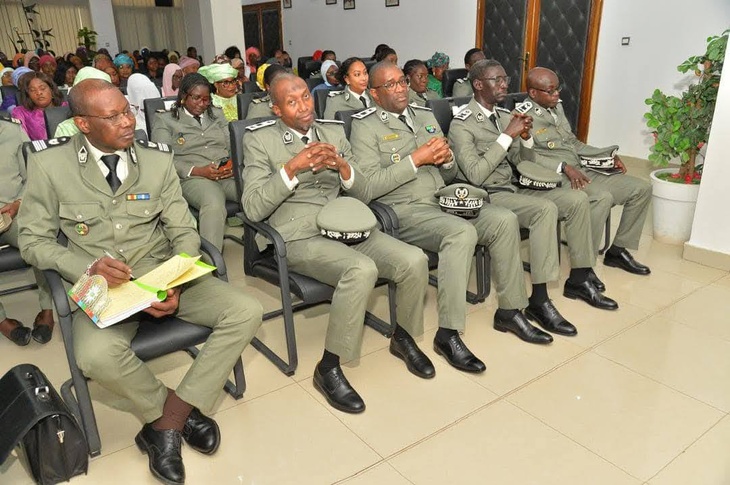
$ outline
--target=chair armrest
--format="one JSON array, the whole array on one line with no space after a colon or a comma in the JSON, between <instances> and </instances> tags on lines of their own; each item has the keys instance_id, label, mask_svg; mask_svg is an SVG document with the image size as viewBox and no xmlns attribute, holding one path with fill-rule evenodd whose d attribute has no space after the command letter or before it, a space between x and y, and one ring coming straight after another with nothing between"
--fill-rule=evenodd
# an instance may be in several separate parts
<instances>
[{"instance_id":1,"label":"chair armrest","mask_svg":"<svg viewBox=\"0 0 730 485\"><path fill-rule=\"evenodd\" d=\"M381 224L385 233L397 238L399 231L399 221L397 215L391 207L378 201L370 201L369 207L373 212L378 220Z\"/></svg>"},{"instance_id":2,"label":"chair armrest","mask_svg":"<svg viewBox=\"0 0 730 485\"><path fill-rule=\"evenodd\" d=\"M63 280L58 272L54 270L44 270L43 273L50 288L51 294L59 319L71 316L71 311Z\"/></svg>"},{"instance_id":3,"label":"chair armrest","mask_svg":"<svg viewBox=\"0 0 730 485\"><path fill-rule=\"evenodd\" d=\"M210 258L211 264L217 268L213 275L224 281L228 281L226 264L221 253L212 243L201 237L201 251L207 255Z\"/></svg>"},{"instance_id":4,"label":"chair armrest","mask_svg":"<svg viewBox=\"0 0 730 485\"><path fill-rule=\"evenodd\" d=\"M262 222L255 222L246 217L245 213L241 212L236 215L241 219L242 219L245 225L249 227L257 233L262 235L274 245L274 249L277 255L280 257L286 258L286 246L284 241L280 234L274 228L267 224Z\"/></svg>"}]
</instances>

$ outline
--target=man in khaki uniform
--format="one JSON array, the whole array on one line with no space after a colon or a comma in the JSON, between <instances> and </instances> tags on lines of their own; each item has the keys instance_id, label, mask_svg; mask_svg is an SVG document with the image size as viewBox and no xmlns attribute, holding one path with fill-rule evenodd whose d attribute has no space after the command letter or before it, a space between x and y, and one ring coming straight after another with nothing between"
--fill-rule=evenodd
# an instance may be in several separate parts
<instances>
[{"instance_id":1,"label":"man in khaki uniform","mask_svg":"<svg viewBox=\"0 0 730 485\"><path fill-rule=\"evenodd\" d=\"M337 198L342 188L350 196L365 200L369 199L367 179L354 168L352 153L340 121L314 120L314 103L304 81L288 73L275 78L270 90L278 119L251 126L244 138L244 191L242 202L246 216L255 221L265 220L281 234L286 243L289 268L335 287L331 307L324 354L314 373L314 384L334 408L354 414L365 410L364 402L346 379L339 364L340 359L350 360L359 357L366 303L379 275L396 282L397 326L390 344L390 352L405 361L409 370L420 377L431 378L435 373L432 363L418 348L413 338L422 334L424 297L428 278L427 259L421 250L390 237L375 229L365 241L350 246L321 236L316 219L323 207Z\"/></svg>"},{"instance_id":2,"label":"man in khaki uniform","mask_svg":"<svg viewBox=\"0 0 730 485\"><path fill-rule=\"evenodd\" d=\"M0 185L0 216L10 218L10 225L0 230L0 244L7 244L18 249L18 232L17 215L22 202L23 194L27 180L26 166L22 153L22 144L30 140L22 129L19 121L9 117L0 116ZM0 301L0 332L16 344L23 346L28 344L32 335L35 340L41 343L47 343L51 338L54 325L52 303L50 292L42 272L33 267L34 275L39 288L39 302L41 310L35 319L32 331L17 320L8 317L3 306Z\"/></svg>"},{"instance_id":3,"label":"man in khaki uniform","mask_svg":"<svg viewBox=\"0 0 730 485\"><path fill-rule=\"evenodd\" d=\"M618 155L613 156L615 166L624 173L609 176L581 168L580 156L610 156L616 147L607 148L601 155L601 149L580 142L573 133L560 103L559 94L561 89L557 75L551 70L544 68L534 68L528 74L528 97L521 110L533 118L533 135L537 162L550 169L563 173L564 184L569 184L573 189L585 191L591 202L591 219L594 250L598 251L603 234L605 222L613 205L624 205L623 212L613 243L605 253L604 265L617 267L634 274L650 275L650 269L634 259L626 248L637 250L650 202L651 188L649 182L625 174L626 168Z\"/></svg>"},{"instance_id":4,"label":"man in khaki uniform","mask_svg":"<svg viewBox=\"0 0 730 485\"><path fill-rule=\"evenodd\" d=\"M519 253L519 228L517 218L510 210L486 204L475 219L469 221L441 211L434 194L456 176L458 169L448 144L430 110L408 105L407 83L401 70L391 63L378 63L371 70L371 94L378 107L354 115L351 140L358 167L368 178L372 197L392 207L400 221L399 236L402 240L439 254L438 283L439 328L434 343L436 350L447 358L450 364L460 369L475 372L484 372L484 364L469 351L458 335L465 328L466 310L465 294L475 245L480 242L488 247L492 260L499 307L494 318L495 329L515 332L519 337L534 343L550 343L553 337L529 324L520 310L528 305Z\"/></svg>"},{"instance_id":5,"label":"man in khaki uniform","mask_svg":"<svg viewBox=\"0 0 730 485\"><path fill-rule=\"evenodd\" d=\"M200 239L182 193L169 146L134 141L135 116L126 99L113 84L100 80L86 80L74 87L69 96L69 104L81 133L48 149L38 146L30 158L28 182L19 216L19 240L22 256L35 267L57 270L65 280L75 282L82 274L101 275L111 287L127 282L133 274L142 275L176 254L199 255ZM166 483L183 483L186 476L181 456L181 439L203 454L214 454L221 440L216 422L204 415L212 412L230 371L261 324L262 308L256 299L209 275L169 291L166 300L154 303L145 312L154 317L173 315L213 330L176 390L168 389L129 348L143 314L137 314L118 324L102 329L93 324L83 311L77 310L73 317L74 349L78 365L85 375L111 391L129 400L146 423L135 439L140 450L149 454L151 472ZM59 230L68 240L67 247L56 243Z\"/></svg>"},{"instance_id":6,"label":"man in khaki uniform","mask_svg":"<svg viewBox=\"0 0 730 485\"><path fill-rule=\"evenodd\" d=\"M571 273L566 282L566 296L572 297L576 293L591 305L605 309L617 309L614 301L602 295L589 279L596 260L590 233L590 209L587 195L563 187L546 190L519 189L513 185L513 167L526 160L534 160L533 141L530 135L531 117L517 113L510 115L509 111L496 106L507 94L509 79L501 65L495 60L480 60L472 66L469 76L475 94L466 108L456 115L450 127L449 140L454 148L457 162L467 181L473 185L482 187L490 193L491 203L509 209L516 214L521 226L529 229L530 261L533 290L525 313L547 330L564 335L576 335L576 328L563 318L548 297L547 282L557 280L559 275L557 228L558 218L564 219L571 260Z\"/></svg>"},{"instance_id":7,"label":"man in khaki uniform","mask_svg":"<svg viewBox=\"0 0 730 485\"><path fill-rule=\"evenodd\" d=\"M218 250L222 251L227 216L226 201L237 201L237 193L230 160L230 138L227 121L222 110L212 105L209 84L206 78L199 74L195 73L184 77L178 93L178 100L172 110L155 116L150 140L170 146L174 152L173 161L180 180L184 197L190 205L198 210L199 228L200 235L212 243Z\"/></svg>"},{"instance_id":8,"label":"man in khaki uniform","mask_svg":"<svg viewBox=\"0 0 730 485\"><path fill-rule=\"evenodd\" d=\"M455 97L465 97L473 95L472 83L470 81L470 76L456 80L453 87L452 96ZM473 48L465 53L464 61L465 67L468 71L477 62L486 58L484 53L481 49Z\"/></svg>"}]
</instances>

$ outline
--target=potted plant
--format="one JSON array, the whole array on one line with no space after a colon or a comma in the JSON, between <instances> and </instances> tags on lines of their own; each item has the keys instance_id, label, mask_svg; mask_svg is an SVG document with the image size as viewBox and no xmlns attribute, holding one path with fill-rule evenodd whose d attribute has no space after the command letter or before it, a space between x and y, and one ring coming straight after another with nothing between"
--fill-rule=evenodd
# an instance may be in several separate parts
<instances>
[{"instance_id":1,"label":"potted plant","mask_svg":"<svg viewBox=\"0 0 730 485\"><path fill-rule=\"evenodd\" d=\"M692 56L677 67L681 73L694 72L696 79L680 95L668 95L657 89L645 102L651 108L644 116L654 138L649 159L656 166L665 167L677 159L680 167L653 171L651 175L653 193L654 238L668 242L680 243L689 240L696 201L702 174L702 164L698 163L698 156L708 139L730 30L726 30L722 35L708 37L706 52L698 56Z\"/></svg>"},{"instance_id":2,"label":"potted plant","mask_svg":"<svg viewBox=\"0 0 730 485\"><path fill-rule=\"evenodd\" d=\"M77 33L77 38L82 42L78 45L84 45L87 51L91 51L96 45L96 38L98 34L97 32L86 27L80 28Z\"/></svg>"}]
</instances>

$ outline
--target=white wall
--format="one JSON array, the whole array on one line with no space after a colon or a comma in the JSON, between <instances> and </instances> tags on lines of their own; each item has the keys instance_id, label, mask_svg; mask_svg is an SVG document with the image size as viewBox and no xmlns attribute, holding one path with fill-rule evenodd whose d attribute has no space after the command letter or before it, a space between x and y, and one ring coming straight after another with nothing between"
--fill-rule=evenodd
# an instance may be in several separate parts
<instances>
[{"instance_id":1,"label":"white wall","mask_svg":"<svg viewBox=\"0 0 730 485\"><path fill-rule=\"evenodd\" d=\"M228 46L236 45L243 51L244 41L243 18L241 4L240 0L209 0L212 17L216 21L208 29L204 29L205 33L212 32L214 52L207 55L203 60L207 63L211 62L214 55L223 53Z\"/></svg>"},{"instance_id":2,"label":"white wall","mask_svg":"<svg viewBox=\"0 0 730 485\"><path fill-rule=\"evenodd\" d=\"M90 11L93 25L93 30L97 32L96 48L105 48L114 56L119 50L118 41L115 26L114 18L112 14L112 4L111 0L94 0L89 2Z\"/></svg>"},{"instance_id":3,"label":"white wall","mask_svg":"<svg viewBox=\"0 0 730 485\"><path fill-rule=\"evenodd\" d=\"M336 5L325 5L325 0L292 0L292 9L282 9L285 49L290 53L295 65L297 57L310 55L317 49L330 49L335 51L339 60L352 56L371 56L379 43L386 43L397 51L400 65L411 58L428 59L437 49L450 55L452 67L462 67L464 53L475 45L476 12L477 0L400 0L400 6L386 8L384 0L357 0L355 10L343 10L343 0L338 0ZM242 4L260 3L254 0L241 0Z\"/></svg>"},{"instance_id":4,"label":"white wall","mask_svg":"<svg viewBox=\"0 0 730 485\"><path fill-rule=\"evenodd\" d=\"M597 57L588 142L599 146L619 144L621 153L644 158L648 157L651 137L642 117L647 108L644 102L657 87L667 93L680 92L689 78L676 71L676 67L688 57L705 52L706 38L712 35L718 35L730 26L730 0L652 0L609 0L604 2ZM621 37L631 36L630 46L621 46Z\"/></svg>"},{"instance_id":5,"label":"white wall","mask_svg":"<svg viewBox=\"0 0 730 485\"><path fill-rule=\"evenodd\" d=\"M728 160L730 151L730 86L730 54L726 52L724 70L719 89L715 113L708 143L705 164L689 245L722 253L730 254L730 224L728 224L727 209L730 205L730 191L728 191L728 181L730 181L730 160Z\"/></svg>"}]
</instances>

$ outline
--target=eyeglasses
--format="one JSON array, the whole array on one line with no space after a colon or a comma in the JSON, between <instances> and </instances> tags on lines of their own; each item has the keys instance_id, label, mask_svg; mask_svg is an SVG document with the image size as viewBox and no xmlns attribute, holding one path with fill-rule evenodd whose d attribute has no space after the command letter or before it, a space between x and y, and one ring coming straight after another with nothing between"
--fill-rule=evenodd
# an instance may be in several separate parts
<instances>
[{"instance_id":1,"label":"eyeglasses","mask_svg":"<svg viewBox=\"0 0 730 485\"><path fill-rule=\"evenodd\" d=\"M383 85L377 86L373 86L372 89L376 89L383 88L389 92L394 90L396 86L405 87L409 85L409 81L404 77L403 77L396 81L389 81Z\"/></svg>"},{"instance_id":2,"label":"eyeglasses","mask_svg":"<svg viewBox=\"0 0 730 485\"><path fill-rule=\"evenodd\" d=\"M210 103L211 99L210 96L189 95L188 94L187 98L194 102L198 103L196 102Z\"/></svg>"},{"instance_id":3,"label":"eyeglasses","mask_svg":"<svg viewBox=\"0 0 730 485\"><path fill-rule=\"evenodd\" d=\"M554 96L552 95L559 94L562 90L562 86L557 86L559 87L550 90L546 90L538 88L533 87L530 89L534 89L545 93L549 96Z\"/></svg>"},{"instance_id":4,"label":"eyeglasses","mask_svg":"<svg viewBox=\"0 0 730 485\"><path fill-rule=\"evenodd\" d=\"M509 84L511 80L510 76L497 76L499 77L485 78L480 78L481 80L486 81L492 84L493 85L498 85L502 83L509 85L507 84Z\"/></svg>"},{"instance_id":5,"label":"eyeglasses","mask_svg":"<svg viewBox=\"0 0 730 485\"><path fill-rule=\"evenodd\" d=\"M97 118L109 122L113 125L118 126L123 124L125 118L131 117L135 117L139 111L139 107L135 105L128 105L126 109L123 112L108 116L88 115L80 115L78 116Z\"/></svg>"},{"instance_id":6,"label":"eyeglasses","mask_svg":"<svg viewBox=\"0 0 730 485\"><path fill-rule=\"evenodd\" d=\"M236 84L236 81L232 79L228 79L230 80L223 80L216 83L218 83L225 87L230 87Z\"/></svg>"}]
</instances>

